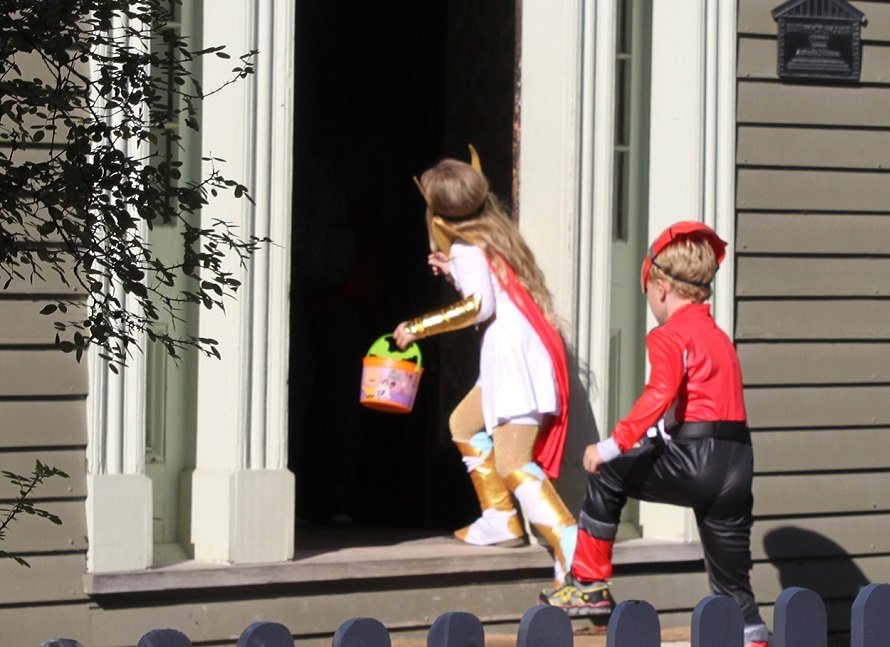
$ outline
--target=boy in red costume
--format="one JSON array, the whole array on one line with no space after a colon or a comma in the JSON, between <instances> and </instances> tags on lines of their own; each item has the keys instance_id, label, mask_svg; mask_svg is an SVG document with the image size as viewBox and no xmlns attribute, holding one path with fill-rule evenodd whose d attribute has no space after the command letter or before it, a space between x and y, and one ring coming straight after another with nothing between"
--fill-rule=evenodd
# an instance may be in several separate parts
<instances>
[{"instance_id":1,"label":"boy in red costume","mask_svg":"<svg viewBox=\"0 0 890 647\"><path fill-rule=\"evenodd\" d=\"M582 463L590 474L570 576L563 587L541 594L542 602L565 608L570 615L610 614L613 604L607 581L612 576L612 550L620 515L628 497L693 508L704 552L709 581L712 593L735 598L744 613L746 647L766 647L769 633L759 613L750 585L753 454L746 419L741 371L733 342L713 321L707 301L711 294L711 282L724 256L726 245L711 228L697 222L679 222L662 233L650 249L642 268L642 290L659 325L648 334L646 342L651 369L648 384L628 415L618 423L609 438L586 448Z\"/></svg>"}]
</instances>

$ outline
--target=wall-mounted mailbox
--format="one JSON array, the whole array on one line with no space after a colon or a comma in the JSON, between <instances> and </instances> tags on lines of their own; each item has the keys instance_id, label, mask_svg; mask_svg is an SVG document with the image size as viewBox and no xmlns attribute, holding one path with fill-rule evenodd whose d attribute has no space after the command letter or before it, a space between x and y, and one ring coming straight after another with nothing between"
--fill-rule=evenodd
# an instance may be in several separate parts
<instances>
[{"instance_id":1,"label":"wall-mounted mailbox","mask_svg":"<svg viewBox=\"0 0 890 647\"><path fill-rule=\"evenodd\" d=\"M778 76L783 79L801 79L858 81L860 76L862 51L860 31L867 21L864 13L852 6L845 0L789 0L772 10L772 14L778 25Z\"/></svg>"}]
</instances>

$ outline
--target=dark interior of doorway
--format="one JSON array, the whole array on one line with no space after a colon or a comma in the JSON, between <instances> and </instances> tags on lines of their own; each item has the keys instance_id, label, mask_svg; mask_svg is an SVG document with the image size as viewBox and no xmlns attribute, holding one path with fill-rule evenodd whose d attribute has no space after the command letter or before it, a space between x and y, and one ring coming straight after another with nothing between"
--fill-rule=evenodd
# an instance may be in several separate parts
<instances>
[{"instance_id":1,"label":"dark interior of doorway","mask_svg":"<svg viewBox=\"0 0 890 647\"><path fill-rule=\"evenodd\" d=\"M298 523L307 528L343 524L351 527L449 530L470 522L479 512L465 469L448 438L447 415L476 378L478 338L472 329L422 341L424 373L413 412L405 416L361 408L358 401L362 358L375 338L392 330L398 322L457 300L458 294L428 271L423 203L411 179L443 157L468 158L467 143L477 146L496 195L509 202L512 191L515 0L426 0L422 2L332 2L328 0L297 0L296 31L292 306L291 321L289 466L296 476Z\"/></svg>"}]
</instances>

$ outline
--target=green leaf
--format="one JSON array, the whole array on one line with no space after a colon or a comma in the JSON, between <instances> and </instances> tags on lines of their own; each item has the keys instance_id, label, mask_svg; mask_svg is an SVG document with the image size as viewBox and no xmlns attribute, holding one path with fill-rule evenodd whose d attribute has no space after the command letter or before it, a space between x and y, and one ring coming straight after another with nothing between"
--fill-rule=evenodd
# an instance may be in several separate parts
<instances>
[{"instance_id":1,"label":"green leaf","mask_svg":"<svg viewBox=\"0 0 890 647\"><path fill-rule=\"evenodd\" d=\"M140 0L135 3L113 0L107 3L72 4L71 10L0 12L0 142L0 197L4 222L35 222L36 233L26 249L6 242L0 229L0 268L7 271L6 283L30 271L32 281L47 266L62 283L79 291L69 304L41 304L42 313L52 318L58 348L81 359L90 345L113 366L123 367L147 327L157 320L183 321L182 306L199 303L210 309L223 309L222 293L232 294L229 261L242 265L260 246L221 220L201 228L189 227L195 215L214 201L223 187L252 201L248 189L236 178L226 176L224 159L209 158L211 169L206 177L184 180L179 151L185 143L177 124L199 133L203 114L221 107L210 102L221 88L252 72L256 52L236 53L239 67L213 88L204 88L192 72L194 60L206 54L230 60L223 44L194 49L171 22L167 11L180 0ZM158 258L144 234L143 222L149 232L162 225L181 234L182 259ZM179 349L193 347L203 351L214 346L179 331L155 337L173 358ZM59 148L36 163L16 154L26 143L51 141ZM22 76L17 64L27 56L42 60L39 79ZM132 47L149 23L160 47L147 51ZM185 275L213 280L199 295L181 287ZM149 144L150 156L128 155L126 141ZM138 312L123 307L120 288L140 302ZM74 19L81 7L99 7L96 12ZM72 60L90 76L74 77ZM112 24L114 14L133 19ZM86 321L77 313L86 306L90 313ZM34 4L18 1L16 7Z\"/></svg>"}]
</instances>

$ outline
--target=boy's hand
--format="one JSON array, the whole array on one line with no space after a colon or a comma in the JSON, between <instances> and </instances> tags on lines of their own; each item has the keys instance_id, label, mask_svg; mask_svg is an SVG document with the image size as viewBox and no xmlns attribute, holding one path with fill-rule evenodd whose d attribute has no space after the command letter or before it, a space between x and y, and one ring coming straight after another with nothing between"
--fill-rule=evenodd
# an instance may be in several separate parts
<instances>
[{"instance_id":1,"label":"boy's hand","mask_svg":"<svg viewBox=\"0 0 890 647\"><path fill-rule=\"evenodd\" d=\"M591 474L595 474L599 473L600 468L604 462L601 457L598 448L596 444L590 444L585 449L582 462L584 469Z\"/></svg>"}]
</instances>

